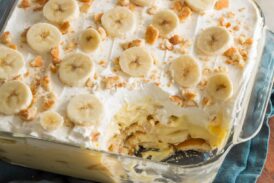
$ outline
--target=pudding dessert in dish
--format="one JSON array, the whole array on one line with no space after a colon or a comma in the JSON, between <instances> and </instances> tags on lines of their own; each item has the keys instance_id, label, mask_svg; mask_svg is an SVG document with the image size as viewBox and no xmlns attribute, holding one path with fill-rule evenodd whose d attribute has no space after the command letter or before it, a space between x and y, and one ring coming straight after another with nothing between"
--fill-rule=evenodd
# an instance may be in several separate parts
<instances>
[{"instance_id":1,"label":"pudding dessert in dish","mask_svg":"<svg viewBox=\"0 0 274 183\"><path fill-rule=\"evenodd\" d=\"M49 140L53 140L92 149L162 161L177 152L191 150L205 152L222 149L230 133L231 128L237 121L236 112L242 109L241 103L250 73L255 71L258 41L261 35L262 21L254 4L247 0L230 1L226 0L210 0L206 1L198 0L150 0L61 0L35 1L21 0L15 9L1 37L0 56L0 131Z\"/></svg>"}]
</instances>

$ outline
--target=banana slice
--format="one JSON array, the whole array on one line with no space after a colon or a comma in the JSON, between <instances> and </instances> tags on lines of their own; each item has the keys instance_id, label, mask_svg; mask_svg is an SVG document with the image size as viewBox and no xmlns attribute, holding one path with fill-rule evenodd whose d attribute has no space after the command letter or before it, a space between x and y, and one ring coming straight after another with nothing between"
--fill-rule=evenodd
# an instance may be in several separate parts
<instances>
[{"instance_id":1,"label":"banana slice","mask_svg":"<svg viewBox=\"0 0 274 183\"><path fill-rule=\"evenodd\" d=\"M147 7L152 6L155 2L155 0L131 0L132 3L139 6L143 7Z\"/></svg>"},{"instance_id":2,"label":"banana slice","mask_svg":"<svg viewBox=\"0 0 274 183\"><path fill-rule=\"evenodd\" d=\"M226 74L221 73L215 75L210 78L209 77L207 89L210 95L217 100L221 100L224 101L228 99L232 96L233 92L233 85L230 79Z\"/></svg>"},{"instance_id":3,"label":"banana slice","mask_svg":"<svg viewBox=\"0 0 274 183\"><path fill-rule=\"evenodd\" d=\"M40 124L44 130L45 129L47 131L52 131L56 130L62 126L64 122L64 120L62 116L58 113L53 111L48 111L43 113L42 113L40 117Z\"/></svg>"},{"instance_id":4,"label":"banana slice","mask_svg":"<svg viewBox=\"0 0 274 183\"><path fill-rule=\"evenodd\" d=\"M102 116L103 112L103 106L100 100L95 96L91 94L82 94L84 95L79 95L72 98L69 103L67 107L67 114L68 116L71 121L78 125L85 125L89 126L92 125L96 125L100 120Z\"/></svg>"},{"instance_id":5,"label":"banana slice","mask_svg":"<svg viewBox=\"0 0 274 183\"><path fill-rule=\"evenodd\" d=\"M183 142L188 139L189 135L190 134L186 131L179 131L169 134L164 135L162 134L158 134L159 141L160 139L162 143L163 142L170 144L177 144Z\"/></svg>"},{"instance_id":6,"label":"banana slice","mask_svg":"<svg viewBox=\"0 0 274 183\"><path fill-rule=\"evenodd\" d=\"M177 83L183 87L191 87L195 85L199 82L201 75L200 67L199 66L195 60L195 59L190 56L189 56L185 55L187 56L182 56L178 58L171 63L170 70L173 78Z\"/></svg>"},{"instance_id":7,"label":"banana slice","mask_svg":"<svg viewBox=\"0 0 274 183\"><path fill-rule=\"evenodd\" d=\"M79 8L77 2L74 0L49 0L45 5L43 9L43 14L45 18L51 22L57 23L61 23L67 21L68 21L77 16Z\"/></svg>"},{"instance_id":8,"label":"banana slice","mask_svg":"<svg viewBox=\"0 0 274 183\"><path fill-rule=\"evenodd\" d=\"M120 57L119 63L122 70L124 72L130 75L130 76L139 77L146 76L149 72L152 67L153 63L153 59L151 55L150 55L148 51L141 47L133 47L124 51Z\"/></svg>"},{"instance_id":9,"label":"banana slice","mask_svg":"<svg viewBox=\"0 0 274 183\"><path fill-rule=\"evenodd\" d=\"M200 13L204 13L204 12L213 8L216 2L216 0L185 0L185 1L193 10L198 12Z\"/></svg>"},{"instance_id":10,"label":"banana slice","mask_svg":"<svg viewBox=\"0 0 274 183\"><path fill-rule=\"evenodd\" d=\"M201 32L197 39L196 44L197 47L200 51L209 56L222 54L231 47L232 47L233 41L233 39L230 33L224 28L220 27L217 27L213 26L215 27L210 27Z\"/></svg>"},{"instance_id":11,"label":"banana slice","mask_svg":"<svg viewBox=\"0 0 274 183\"><path fill-rule=\"evenodd\" d=\"M27 41L30 47L34 50L38 52L48 52L53 48L58 46L61 40L61 33L59 30L59 29L52 25L47 23L37 23L30 28L27 33Z\"/></svg>"},{"instance_id":12,"label":"banana slice","mask_svg":"<svg viewBox=\"0 0 274 183\"><path fill-rule=\"evenodd\" d=\"M160 32L160 34L165 35L166 35L170 33L176 29L176 28L179 24L179 20L177 15L171 10L162 10L155 14L153 18L152 23Z\"/></svg>"},{"instance_id":13,"label":"banana slice","mask_svg":"<svg viewBox=\"0 0 274 183\"><path fill-rule=\"evenodd\" d=\"M0 88L0 112L4 114L9 115L15 114L21 111L22 110L26 109L31 105L32 101L32 93L29 87L23 83L19 81L10 81L8 82L3 84Z\"/></svg>"},{"instance_id":14,"label":"banana slice","mask_svg":"<svg viewBox=\"0 0 274 183\"><path fill-rule=\"evenodd\" d=\"M15 50L2 46L0 46L0 79L8 79L15 76L20 72L24 65L24 59L22 55L22 54Z\"/></svg>"},{"instance_id":15,"label":"banana slice","mask_svg":"<svg viewBox=\"0 0 274 183\"><path fill-rule=\"evenodd\" d=\"M113 37L122 37L133 32L136 26L136 22L134 14L127 8L125 7L117 7L110 10L103 15L101 20L102 22L103 27L104 27L109 35Z\"/></svg>"},{"instance_id":16,"label":"banana slice","mask_svg":"<svg viewBox=\"0 0 274 183\"><path fill-rule=\"evenodd\" d=\"M83 51L88 52L92 52L96 50L100 45L101 40L100 35L95 29L91 28L89 28L82 33L80 37L80 46Z\"/></svg>"},{"instance_id":17,"label":"banana slice","mask_svg":"<svg viewBox=\"0 0 274 183\"><path fill-rule=\"evenodd\" d=\"M72 86L83 86L90 77L92 77L94 69L92 60L87 55L80 53L75 53L68 55L61 63L59 69L59 77L62 82L67 85Z\"/></svg>"}]
</instances>

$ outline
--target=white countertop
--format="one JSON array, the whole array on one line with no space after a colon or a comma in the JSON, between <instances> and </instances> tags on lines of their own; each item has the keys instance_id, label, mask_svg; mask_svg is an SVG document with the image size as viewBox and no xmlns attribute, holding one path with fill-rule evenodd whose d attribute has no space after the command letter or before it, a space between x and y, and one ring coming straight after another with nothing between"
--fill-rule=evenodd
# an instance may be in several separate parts
<instances>
[{"instance_id":1,"label":"white countertop","mask_svg":"<svg viewBox=\"0 0 274 183\"><path fill-rule=\"evenodd\" d=\"M263 10L264 13L266 17L267 25L273 32L274 30L274 0L256 0Z\"/></svg>"}]
</instances>

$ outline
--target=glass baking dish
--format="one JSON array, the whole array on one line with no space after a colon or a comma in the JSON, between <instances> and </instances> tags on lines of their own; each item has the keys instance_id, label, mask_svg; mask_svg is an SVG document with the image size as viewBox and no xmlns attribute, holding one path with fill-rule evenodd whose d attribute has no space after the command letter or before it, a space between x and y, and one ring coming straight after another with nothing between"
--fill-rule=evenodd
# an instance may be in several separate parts
<instances>
[{"instance_id":1,"label":"glass baking dish","mask_svg":"<svg viewBox=\"0 0 274 183\"><path fill-rule=\"evenodd\" d=\"M227 154L233 146L251 139L257 134L262 126L273 83L274 60L273 56L274 50L274 34L269 31L265 26L262 26L262 37L259 45L257 49L258 55L254 73L250 71L246 81L243 93L245 93L238 105L240 110L236 110L236 117L228 140L224 148L220 151L215 151L208 153L199 153L192 151L178 153L163 162L156 162L139 158L119 155L80 147L75 145L40 139L29 136L4 132L0 132L0 159L16 165L24 166L47 171L100 182L167 182L171 183L182 182L212 182L214 179L223 161ZM4 28L17 2L16 0L0 0L0 33ZM262 12L260 10L262 19L264 19Z\"/></svg>"}]
</instances>

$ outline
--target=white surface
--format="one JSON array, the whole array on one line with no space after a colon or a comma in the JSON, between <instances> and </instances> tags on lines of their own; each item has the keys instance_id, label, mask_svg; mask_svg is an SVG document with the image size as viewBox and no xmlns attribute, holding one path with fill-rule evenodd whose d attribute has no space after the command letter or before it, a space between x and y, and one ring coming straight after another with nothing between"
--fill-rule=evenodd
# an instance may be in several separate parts
<instances>
[{"instance_id":1,"label":"white surface","mask_svg":"<svg viewBox=\"0 0 274 183\"><path fill-rule=\"evenodd\" d=\"M274 31L274 18L273 20L274 16L274 1L272 0L257 0L257 1L263 10L264 13L266 17L267 22L267 26L273 31Z\"/></svg>"},{"instance_id":2,"label":"white surface","mask_svg":"<svg viewBox=\"0 0 274 183\"><path fill-rule=\"evenodd\" d=\"M165 52L159 49L157 45L145 47L151 51L158 62L155 64L154 71L157 76L161 84L158 90L151 90L143 83L142 79L136 78L129 78L125 75L120 74L123 79L127 82L130 90L135 89L133 92L121 90L104 90L100 85L102 78L107 76L117 75L112 72L111 65L111 61L122 54L121 44L136 38L142 37L147 26L151 21L152 17L147 15L145 9L140 8L135 10L135 15L139 21L138 26L135 33L132 37L117 39L114 42L110 39L105 40L98 51L89 55L93 58L99 79L94 82L96 87L92 88L94 94L100 98L105 107L104 116L101 123L97 126L85 127L78 126L72 129L64 127L50 133L43 130L37 122L27 123L22 123L19 118L12 116L0 116L0 129L4 131L10 131L21 134L28 134L37 137L54 139L62 141L80 144L87 147L107 149L104 145L108 138L116 132L115 123L112 123L112 119L116 112L125 104L133 99L137 99L144 98L148 96L160 98L156 101L164 102L170 96L180 93L180 88L176 85L169 86L169 75L162 70L167 71L169 66L165 63L180 56L182 53ZM198 16L196 13L183 23L175 30L173 34L181 35L190 42L194 42L196 35L203 29L212 25L217 25L219 18L229 11L235 12L235 18L230 20L233 26L238 25L237 21L242 22L241 30L232 32L233 37L237 38L242 34L247 37L254 37L254 45L251 49L255 49L258 38L261 34L256 32L259 28L257 13L249 0L235 0L236 3L231 4L230 8L223 11L210 11L203 16ZM247 62L248 64L244 71L233 66L225 64L225 57L218 56L207 58L207 61L199 61L200 69L223 67L227 68L228 74L233 82L234 98L227 102L218 102L208 108L199 115L192 115L187 108L182 108L191 116L201 117L201 120L193 120L197 122L205 121L209 123L211 117L223 109L228 112L229 118L236 113L230 112L237 109L233 107L237 102L234 101L241 97L241 87L244 79L250 68L252 69L254 62ZM24 10L17 7L8 24L6 31L10 31L16 44L20 46L21 34L24 29L38 22L47 22L40 11L35 12L31 9ZM66 117L66 108L67 104L72 97L78 94L83 94L90 93L89 88L73 88L64 86L59 80L57 75L51 74L53 92L58 96L58 104L52 109ZM82 15L71 21L74 32L64 35L63 40L65 44L73 39L78 39L80 31L91 25L95 26L92 18ZM97 13L108 10L116 4L116 0L95 0L89 13ZM27 45L23 45L17 49L25 56L26 63L38 54L31 51ZM90 141L90 135L99 131L102 135L97 144ZM158 6L161 10L170 6L171 0L160 0ZM194 87L189 89L198 93L197 99L198 104L207 91L199 91ZM165 107L161 115L169 117L174 114L170 107ZM102 68L98 63L101 60L109 61L107 68ZM253 60L256 56L257 52L250 50L249 60ZM196 55L192 44L188 50L190 54ZM43 74L33 69L29 69L32 75ZM49 61L48 54L42 55L44 61ZM32 78L24 78L24 82L29 83ZM66 52L61 48L61 59ZM45 91L39 90L39 95L43 96ZM140 88L145 92L137 92ZM203 117L205 112L208 117ZM180 116L180 112L174 116ZM244 8L243 12L238 10ZM185 115L182 111L181 115ZM50 64L46 62L45 65Z\"/></svg>"}]
</instances>

